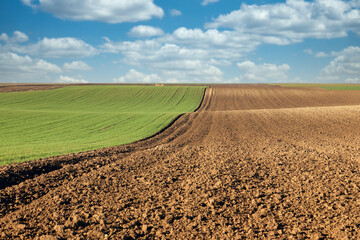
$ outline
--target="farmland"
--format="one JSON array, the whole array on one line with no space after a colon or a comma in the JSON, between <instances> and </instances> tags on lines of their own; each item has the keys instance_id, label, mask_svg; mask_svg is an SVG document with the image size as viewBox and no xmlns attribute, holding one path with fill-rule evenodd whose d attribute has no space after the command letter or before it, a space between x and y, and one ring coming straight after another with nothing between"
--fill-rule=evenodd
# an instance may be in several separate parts
<instances>
[{"instance_id":1,"label":"farmland","mask_svg":"<svg viewBox=\"0 0 360 240\"><path fill-rule=\"evenodd\" d=\"M274 85L278 85L282 87L306 87L319 88L331 90L360 90L360 84L315 84L311 83L307 84L303 83L304 84L272 84Z\"/></svg>"},{"instance_id":2,"label":"farmland","mask_svg":"<svg viewBox=\"0 0 360 240\"><path fill-rule=\"evenodd\" d=\"M0 167L0 238L47 239L300 239L358 239L360 235L360 147L360 92L274 86L262 85L213 85L206 89L205 96L198 111L184 114L167 129L154 137L135 143Z\"/></svg>"},{"instance_id":3,"label":"farmland","mask_svg":"<svg viewBox=\"0 0 360 240\"><path fill-rule=\"evenodd\" d=\"M127 86L72 86L51 90L23 92L0 93L0 124L1 128L0 141L0 164L22 161L94 149L129 143L152 135L167 125L177 116L186 112L193 111L199 105L203 95L204 87L179 87Z\"/></svg>"}]
</instances>

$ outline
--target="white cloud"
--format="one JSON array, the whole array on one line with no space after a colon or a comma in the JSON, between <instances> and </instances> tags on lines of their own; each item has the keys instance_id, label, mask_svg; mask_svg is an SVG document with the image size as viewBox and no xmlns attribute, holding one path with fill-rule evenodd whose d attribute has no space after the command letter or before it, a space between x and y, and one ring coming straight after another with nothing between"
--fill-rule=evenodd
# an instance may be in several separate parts
<instances>
[{"instance_id":1,"label":"white cloud","mask_svg":"<svg viewBox=\"0 0 360 240\"><path fill-rule=\"evenodd\" d=\"M21 53L27 54L49 58L60 58L64 57L71 58L75 58L88 57L97 54L97 50L95 48L81 40L76 38L67 37L63 38L46 38L45 38L34 44L23 46L19 46L11 47L11 50Z\"/></svg>"},{"instance_id":2,"label":"white cloud","mask_svg":"<svg viewBox=\"0 0 360 240\"><path fill-rule=\"evenodd\" d=\"M38 1L26 0L22 0L23 3L35 9L50 13L61 19L69 19L77 21L89 20L90 21L98 21L110 23L133 22L148 20L154 17L158 17L161 18L164 14L162 9L154 4L152 0L108 0L75 0L41 0L36 3Z\"/></svg>"},{"instance_id":3,"label":"white cloud","mask_svg":"<svg viewBox=\"0 0 360 240\"><path fill-rule=\"evenodd\" d=\"M148 75L144 74L133 69L131 69L127 74L121 77L116 79L115 77L113 80L113 82L120 83L152 83L161 82L161 78L156 74L152 74Z\"/></svg>"},{"instance_id":4,"label":"white cloud","mask_svg":"<svg viewBox=\"0 0 360 240\"><path fill-rule=\"evenodd\" d=\"M57 65L53 64L41 59L33 59L27 55L23 56L19 55L15 53L8 52L0 53L0 82L8 82L17 81L17 82L25 80L25 81L30 80L39 81L45 78L48 74L55 73L60 73L61 69Z\"/></svg>"},{"instance_id":5,"label":"white cloud","mask_svg":"<svg viewBox=\"0 0 360 240\"><path fill-rule=\"evenodd\" d=\"M310 55L313 55L313 51L310 49L304 49L303 52Z\"/></svg>"},{"instance_id":6,"label":"white cloud","mask_svg":"<svg viewBox=\"0 0 360 240\"><path fill-rule=\"evenodd\" d=\"M348 82L357 80L360 75L360 47L355 46L351 46L346 48L340 52L331 54L336 56L335 59L330 62L327 66L322 69L320 79L328 79L338 81L348 81Z\"/></svg>"},{"instance_id":7,"label":"white cloud","mask_svg":"<svg viewBox=\"0 0 360 240\"><path fill-rule=\"evenodd\" d=\"M212 29L205 31L200 30L202 29L188 29L184 27L181 27L174 31L173 35L179 40L186 41L203 40L207 43L209 43L215 45L224 45L228 39L228 36L226 36L226 32L219 32L218 30Z\"/></svg>"},{"instance_id":8,"label":"white cloud","mask_svg":"<svg viewBox=\"0 0 360 240\"><path fill-rule=\"evenodd\" d=\"M245 36L238 35L227 31L221 32L215 29L208 30L179 28L171 34L166 34L157 38L146 40L142 40L118 42L113 42L105 37L106 42L100 48L103 52L121 53L123 57L122 61L126 64L151 69L164 76L163 79L176 78L180 81L195 82L200 82L202 74L204 81L212 82L221 80L223 73L217 66L230 66L232 61L240 59L246 54L255 49L259 43L251 40Z\"/></svg>"},{"instance_id":9,"label":"white cloud","mask_svg":"<svg viewBox=\"0 0 360 240\"><path fill-rule=\"evenodd\" d=\"M84 62L80 61L74 61L70 63L64 63L63 68L66 71L86 71L91 70L91 67Z\"/></svg>"},{"instance_id":10,"label":"white cloud","mask_svg":"<svg viewBox=\"0 0 360 240\"><path fill-rule=\"evenodd\" d=\"M14 69L27 71L29 72L33 70L36 71L49 72L53 72L57 73L62 71L61 70L57 65L53 64L52 64L41 59L39 60L35 60L28 56L22 56L15 53L8 52L6 53L0 53L0 60L2 69L6 68L9 69Z\"/></svg>"},{"instance_id":11,"label":"white cloud","mask_svg":"<svg viewBox=\"0 0 360 240\"><path fill-rule=\"evenodd\" d=\"M176 78L178 82L200 82L201 80L205 80L209 82L213 82L216 80L220 80L223 74L221 70L213 65L226 65L230 62L222 59L221 57L225 57L227 58L236 55L241 54L240 49L238 53L230 54L232 53L221 47L218 49L207 48L205 38L202 46L198 48L189 44L189 47L185 46L180 46L173 43L162 43L162 41L167 42L176 42L177 40L171 36L166 36L166 39L159 39L142 41L113 43L114 42L107 42L103 47L107 49L106 51L113 52L121 52L124 57L123 62L132 65L139 67L146 67L154 70L161 74L166 81L175 80ZM218 58L210 58L210 55L221 56Z\"/></svg>"},{"instance_id":12,"label":"white cloud","mask_svg":"<svg viewBox=\"0 0 360 240\"><path fill-rule=\"evenodd\" d=\"M146 74L137 71L133 69L130 69L127 74L118 78L114 78L112 82L119 83L176 83L183 82L181 83L190 82L205 82L209 83L214 82L221 82L223 74L221 70L213 66L204 64L200 61L196 62L186 62L180 61L178 62L171 62L157 74ZM177 67L177 64L182 65Z\"/></svg>"},{"instance_id":13,"label":"white cloud","mask_svg":"<svg viewBox=\"0 0 360 240\"><path fill-rule=\"evenodd\" d=\"M329 57L330 55L324 52L314 52L310 49L305 49L303 52L310 55L314 55L316 58L320 58Z\"/></svg>"},{"instance_id":14,"label":"white cloud","mask_svg":"<svg viewBox=\"0 0 360 240\"><path fill-rule=\"evenodd\" d=\"M210 3L214 3L219 1L221 0L203 0L202 5L205 6L209 4Z\"/></svg>"},{"instance_id":15,"label":"white cloud","mask_svg":"<svg viewBox=\"0 0 360 240\"><path fill-rule=\"evenodd\" d=\"M206 24L207 30L197 28L193 29L182 27L177 29L172 33L165 34L151 39L131 41L113 42L108 39L100 48L103 52L121 53L123 57L122 62L130 65L152 69L163 77L169 73L174 75L178 74L177 78L194 80L198 78L194 73L193 69L188 68L190 62L195 66L201 63L202 69L217 69L222 73L220 66L230 66L232 63L242 61L246 55L252 52L262 44L273 44L284 45L300 42L307 38L332 38L346 36L348 31L360 32L360 11L354 8L354 2L345 2L338 0L315 0L315 2L308 2L301 0L289 0L283 3L260 5L242 5L240 9L214 19L211 23ZM263 64L258 66L262 69L267 68L271 71L267 77L272 78L271 74L282 79L273 79L278 82L287 80L288 65ZM254 71L244 73L254 81L267 81ZM316 57L327 57L331 55L324 52L314 52L310 49L304 51ZM222 79L221 74L217 74L215 79ZM274 71L272 67L277 67Z\"/></svg>"},{"instance_id":16,"label":"white cloud","mask_svg":"<svg viewBox=\"0 0 360 240\"><path fill-rule=\"evenodd\" d=\"M240 58L244 55L254 50L260 43L240 34L227 31L221 32L215 29L204 31L200 29L188 29L183 27L174 31L173 34L169 34L150 40L144 40L117 42L113 42L108 39L106 41L101 47L102 51L106 52L117 53L121 52L124 56L124 62L135 65L140 65L145 63L143 62L166 61L174 59L179 60L185 59L194 60L200 60L209 61L210 59L227 60L235 60Z\"/></svg>"},{"instance_id":17,"label":"white cloud","mask_svg":"<svg viewBox=\"0 0 360 240\"><path fill-rule=\"evenodd\" d=\"M232 62L225 59L217 59L211 58L209 62L211 65L224 66L231 66L232 64Z\"/></svg>"},{"instance_id":18,"label":"white cloud","mask_svg":"<svg viewBox=\"0 0 360 240\"><path fill-rule=\"evenodd\" d=\"M319 58L328 57L329 55L323 52L317 52L315 55L315 57Z\"/></svg>"},{"instance_id":19,"label":"white cloud","mask_svg":"<svg viewBox=\"0 0 360 240\"><path fill-rule=\"evenodd\" d=\"M353 78L347 78L345 81L345 83L360 83L360 78L359 77L355 77Z\"/></svg>"},{"instance_id":20,"label":"white cloud","mask_svg":"<svg viewBox=\"0 0 360 240\"><path fill-rule=\"evenodd\" d=\"M162 29L156 27L141 25L140 25L132 28L128 34L129 35L133 37L150 37L163 35L164 33Z\"/></svg>"},{"instance_id":21,"label":"white cloud","mask_svg":"<svg viewBox=\"0 0 360 240\"><path fill-rule=\"evenodd\" d=\"M0 41L5 41L6 43L9 39L8 35L6 33L2 33L0 36Z\"/></svg>"},{"instance_id":22,"label":"white cloud","mask_svg":"<svg viewBox=\"0 0 360 240\"><path fill-rule=\"evenodd\" d=\"M2 33L0 36L0 41L3 41L7 43L19 43L28 41L28 36L26 34L19 31L14 31L12 37L9 37L6 33Z\"/></svg>"},{"instance_id":23,"label":"white cloud","mask_svg":"<svg viewBox=\"0 0 360 240\"><path fill-rule=\"evenodd\" d=\"M5 32L0 35L0 40L6 43L3 45L0 44L0 50L3 52L14 52L22 54L27 54L33 56L38 56L46 58L78 58L87 57L95 55L99 53L97 49L90 45L79 39L70 37L58 38L48 38L46 37L36 43L28 44L23 43L29 40L27 35L19 31L15 31L12 36L8 36Z\"/></svg>"},{"instance_id":24,"label":"white cloud","mask_svg":"<svg viewBox=\"0 0 360 240\"><path fill-rule=\"evenodd\" d=\"M360 1L358 0L351 0L350 3L352 7L355 7L360 8Z\"/></svg>"},{"instance_id":25,"label":"white cloud","mask_svg":"<svg viewBox=\"0 0 360 240\"><path fill-rule=\"evenodd\" d=\"M222 82L223 80L223 72L218 68L217 67L205 64L201 64L205 66L204 68L196 69L189 69L185 71L183 70L166 70L162 71L162 78L166 80L163 82L172 83L178 82L183 83L211 83Z\"/></svg>"},{"instance_id":26,"label":"white cloud","mask_svg":"<svg viewBox=\"0 0 360 240\"><path fill-rule=\"evenodd\" d=\"M89 82L83 79L79 79L67 76L60 75L59 80L58 78L57 82L62 83L87 83Z\"/></svg>"},{"instance_id":27,"label":"white cloud","mask_svg":"<svg viewBox=\"0 0 360 240\"><path fill-rule=\"evenodd\" d=\"M171 60L164 62L158 62L153 64L152 67L156 69L161 69L162 78L167 80L165 82L205 82L209 83L214 82L221 82L223 79L223 72L219 68L212 65L203 60L195 60L187 59L179 60L173 59L175 60Z\"/></svg>"},{"instance_id":28,"label":"white cloud","mask_svg":"<svg viewBox=\"0 0 360 240\"><path fill-rule=\"evenodd\" d=\"M48 72L54 72L56 73L61 72L61 69L56 65L48 62L44 60L41 59L37 61L36 60L35 69Z\"/></svg>"},{"instance_id":29,"label":"white cloud","mask_svg":"<svg viewBox=\"0 0 360 240\"><path fill-rule=\"evenodd\" d=\"M176 9L171 9L170 11L170 15L173 16L181 16L182 14L182 12Z\"/></svg>"},{"instance_id":30,"label":"white cloud","mask_svg":"<svg viewBox=\"0 0 360 240\"><path fill-rule=\"evenodd\" d=\"M26 34L19 31L15 31L13 34L13 35L12 39L17 42L23 42L28 41L28 36Z\"/></svg>"},{"instance_id":31,"label":"white cloud","mask_svg":"<svg viewBox=\"0 0 360 240\"><path fill-rule=\"evenodd\" d=\"M354 8L354 2L345 2L338 0L316 0L312 3L301 0L289 0L283 3L260 5L242 5L240 9L226 15L222 15L205 25L209 28L205 30L199 28L191 29L183 27L177 29L172 33L165 34L151 39L117 42L113 42L108 39L100 48L102 52L121 53L123 63L141 68L152 69L164 79L171 76L175 79L194 81L200 80L199 76L194 73L194 69L188 66L201 66L198 71L204 69L216 72L214 79L223 79L223 74L220 68L224 66L230 66L235 62L243 61L246 56L262 44L273 44L284 45L300 42L307 38L332 38L346 36L348 31L360 32L360 19L359 10ZM253 81L273 81L277 82L288 81L287 73L291 68L287 65L264 64L255 66L263 69L265 78L254 70L244 71L242 78L246 77ZM329 57L329 53L313 51L309 49L304 51L317 57ZM266 75L265 70L269 71Z\"/></svg>"},{"instance_id":32,"label":"white cloud","mask_svg":"<svg viewBox=\"0 0 360 240\"><path fill-rule=\"evenodd\" d=\"M287 81L288 78L287 73L290 69L290 66L286 64L278 65L273 64L265 63L261 65L257 65L253 62L249 61L245 61L237 64L238 68L240 69L242 73L240 77L237 79L243 82L260 82L264 83L269 82L283 82Z\"/></svg>"},{"instance_id":33,"label":"white cloud","mask_svg":"<svg viewBox=\"0 0 360 240\"><path fill-rule=\"evenodd\" d=\"M314 2L306 2L302 0L287 0L286 3L259 5L249 5L243 4L240 9L225 15L221 15L212 22L206 24L206 28L230 28L240 33L250 35L255 39L264 43L285 44L300 42L307 38L313 38L324 39L348 36L347 35L348 30L360 34L360 10L355 8L353 4L339 0L317 0Z\"/></svg>"}]
</instances>

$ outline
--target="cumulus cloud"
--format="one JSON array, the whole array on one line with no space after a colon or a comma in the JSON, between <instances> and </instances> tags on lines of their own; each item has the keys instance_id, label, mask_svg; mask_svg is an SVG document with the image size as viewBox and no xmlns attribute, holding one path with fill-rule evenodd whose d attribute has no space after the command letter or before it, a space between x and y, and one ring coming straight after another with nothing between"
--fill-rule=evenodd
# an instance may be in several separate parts
<instances>
[{"instance_id":1,"label":"cumulus cloud","mask_svg":"<svg viewBox=\"0 0 360 240\"><path fill-rule=\"evenodd\" d=\"M0 41L2 41L6 44L0 46L2 52L14 52L22 54L27 54L33 56L37 56L47 58L79 58L92 56L100 53L92 46L79 39L70 37L58 38L48 38L46 37L39 41L35 43L29 44L24 44L24 42L28 41L28 37L26 34L19 31L15 31L12 36L8 36L5 32L0 35Z\"/></svg>"},{"instance_id":2,"label":"cumulus cloud","mask_svg":"<svg viewBox=\"0 0 360 240\"><path fill-rule=\"evenodd\" d=\"M303 52L307 54L312 55L314 54L312 50L310 49L304 49Z\"/></svg>"},{"instance_id":3,"label":"cumulus cloud","mask_svg":"<svg viewBox=\"0 0 360 240\"><path fill-rule=\"evenodd\" d=\"M360 83L360 78L356 77L352 78L347 78L345 81L345 83Z\"/></svg>"},{"instance_id":4,"label":"cumulus cloud","mask_svg":"<svg viewBox=\"0 0 360 240\"><path fill-rule=\"evenodd\" d=\"M332 0L328 1L322 0L317 0L313 2L306 2L302 0L288 0L284 3L260 5L249 5L243 4L239 10L235 10L228 14L222 15L215 19L211 22L206 24L206 28L229 28L244 34L249 34L265 43L282 44L286 44L303 41L306 38L313 38L324 39L348 36L347 35L348 30L360 34L360 10L356 8L352 2L346 2L339 0Z\"/></svg>"},{"instance_id":5,"label":"cumulus cloud","mask_svg":"<svg viewBox=\"0 0 360 240\"><path fill-rule=\"evenodd\" d=\"M148 74L150 75L144 74L133 69L131 69L127 74L119 78L115 78L114 77L113 82L118 83L154 83L161 82L161 78L156 74Z\"/></svg>"},{"instance_id":6,"label":"cumulus cloud","mask_svg":"<svg viewBox=\"0 0 360 240\"><path fill-rule=\"evenodd\" d=\"M19 31L16 31L13 33L13 37L11 39L16 42L24 42L28 41L28 36L26 34Z\"/></svg>"},{"instance_id":7,"label":"cumulus cloud","mask_svg":"<svg viewBox=\"0 0 360 240\"><path fill-rule=\"evenodd\" d=\"M173 35L176 39L177 40L190 43L195 41L196 40L204 40L205 44L218 45L224 45L231 36L226 34L227 32L220 32L216 29L212 29L205 31L202 30L197 28L195 29L188 29L184 27L183 27L176 29L173 34Z\"/></svg>"},{"instance_id":8,"label":"cumulus cloud","mask_svg":"<svg viewBox=\"0 0 360 240\"><path fill-rule=\"evenodd\" d=\"M203 76L203 80L208 82L221 81L223 73L217 66L231 65L232 61L240 59L246 54L254 50L260 43L253 41L246 36L242 36L239 34L234 34L228 31L221 32L215 29L211 29L204 31L200 29L188 29L183 27L175 30L172 34L166 34L156 38L143 40L115 42L105 38L106 42L99 48L104 52L117 53L122 53L124 63L138 67L145 67L156 71L167 78L176 78L180 81L201 81L201 73Z\"/></svg>"},{"instance_id":9,"label":"cumulus cloud","mask_svg":"<svg viewBox=\"0 0 360 240\"><path fill-rule=\"evenodd\" d=\"M112 82L121 83L173 83L180 82L184 83L189 82L205 82L209 83L214 82L219 82L223 80L222 78L223 72L219 69L213 66L204 63L200 61L193 61L195 62L187 61L174 61L169 63L160 70L159 74L145 74L132 69L125 75L118 78L114 78Z\"/></svg>"},{"instance_id":10,"label":"cumulus cloud","mask_svg":"<svg viewBox=\"0 0 360 240\"><path fill-rule=\"evenodd\" d=\"M336 57L326 66L322 69L320 78L331 79L329 80L339 81L356 82L360 74L360 47L354 46L350 46L339 52L332 54Z\"/></svg>"},{"instance_id":11,"label":"cumulus cloud","mask_svg":"<svg viewBox=\"0 0 360 240\"><path fill-rule=\"evenodd\" d=\"M182 12L176 9L171 9L170 11L170 15L173 16L181 16L182 14Z\"/></svg>"},{"instance_id":12,"label":"cumulus cloud","mask_svg":"<svg viewBox=\"0 0 360 240\"><path fill-rule=\"evenodd\" d=\"M81 40L76 38L67 37L63 38L45 38L36 43L24 46L20 46L12 47L11 50L21 53L27 54L49 58L75 58L88 57L97 54L97 50L95 48Z\"/></svg>"},{"instance_id":13,"label":"cumulus cloud","mask_svg":"<svg viewBox=\"0 0 360 240\"><path fill-rule=\"evenodd\" d=\"M34 59L26 55L22 56L15 53L9 52L0 53L0 81L4 82L8 81L10 82L14 81L31 80L38 81L42 79L51 73L61 73L61 68L54 64L48 62L42 59Z\"/></svg>"},{"instance_id":14,"label":"cumulus cloud","mask_svg":"<svg viewBox=\"0 0 360 240\"><path fill-rule=\"evenodd\" d=\"M128 34L129 36L136 37L150 37L163 35L164 33L162 29L156 27L141 25L140 25L132 28Z\"/></svg>"},{"instance_id":15,"label":"cumulus cloud","mask_svg":"<svg viewBox=\"0 0 360 240\"><path fill-rule=\"evenodd\" d=\"M203 60L194 60L188 59L178 60L174 59L166 62L158 62L153 64L152 67L156 69L161 69L162 78L166 80L166 82L205 82L210 83L215 82L219 82L223 80L223 72L217 67Z\"/></svg>"},{"instance_id":16,"label":"cumulus cloud","mask_svg":"<svg viewBox=\"0 0 360 240\"><path fill-rule=\"evenodd\" d=\"M225 60L235 60L254 50L260 43L252 40L246 36L244 36L227 31L221 32L215 29L212 29L204 31L200 29L188 29L183 27L174 31L173 34L169 34L150 40L144 40L117 42L113 42L107 39L105 43L101 46L101 50L105 52L117 53L121 52L124 57L124 62L136 65L142 65L144 62L149 63L158 61L162 61L166 62L173 59L180 60L200 60L209 61L210 59Z\"/></svg>"},{"instance_id":17,"label":"cumulus cloud","mask_svg":"<svg viewBox=\"0 0 360 240\"><path fill-rule=\"evenodd\" d=\"M63 68L66 71L86 71L91 70L91 67L84 62L82 61L74 61L70 63L64 63Z\"/></svg>"},{"instance_id":18,"label":"cumulus cloud","mask_svg":"<svg viewBox=\"0 0 360 240\"><path fill-rule=\"evenodd\" d=\"M8 35L6 33L2 33L0 36L0 41L2 41L7 42L9 39Z\"/></svg>"},{"instance_id":19,"label":"cumulus cloud","mask_svg":"<svg viewBox=\"0 0 360 240\"><path fill-rule=\"evenodd\" d=\"M323 52L317 52L315 55L315 57L319 58L328 57L329 55Z\"/></svg>"},{"instance_id":20,"label":"cumulus cloud","mask_svg":"<svg viewBox=\"0 0 360 240\"><path fill-rule=\"evenodd\" d=\"M96 1L92 0L43 0L38 1L26 0L21 0L24 4L29 6L34 9L50 13L61 19L68 19L78 21L88 20L91 21L98 21L110 23L135 22L148 20L154 17L158 17L161 18L164 14L162 9L154 4L152 0L115 0L111 1L107 0L100 0Z\"/></svg>"},{"instance_id":21,"label":"cumulus cloud","mask_svg":"<svg viewBox=\"0 0 360 240\"><path fill-rule=\"evenodd\" d=\"M12 36L11 37L6 34L7 33L2 33L0 36L0 41L3 41L7 43L19 43L28 41L28 36L26 34L19 31L14 31Z\"/></svg>"},{"instance_id":22,"label":"cumulus cloud","mask_svg":"<svg viewBox=\"0 0 360 240\"><path fill-rule=\"evenodd\" d=\"M223 77L223 72L218 68L214 66L203 63L200 64L204 66L204 68L197 69L177 70L163 70L161 74L162 74L162 78L166 80L163 82L172 83L178 82L185 83L212 83L221 82L224 80Z\"/></svg>"},{"instance_id":23,"label":"cumulus cloud","mask_svg":"<svg viewBox=\"0 0 360 240\"><path fill-rule=\"evenodd\" d=\"M25 46L18 41L9 45L11 36L4 34L0 35L0 39L10 46L5 50L45 58L75 58L92 56L101 52L120 54L123 63L137 69L152 69L162 79L178 79L192 81L201 81L201 77L209 82L222 79L223 73L220 66L229 66L244 59L246 55L252 52L262 44L275 44L282 45L300 42L307 38L333 38L346 36L351 31L360 34L360 20L359 1L321 0L308 1L300 0L288 0L282 3L259 5L248 5L244 4L237 10L216 18L211 22L206 24L206 29L190 29L183 27L177 29L171 33L165 33L159 28L142 25L132 28L129 32L130 37L145 38L132 41L126 41L114 42L106 37L104 44L97 49L81 40L74 38L45 38L34 44L29 44ZM123 0L111 1L102 0L98 1L42 0L38 1L28 0L21 0L26 4L36 9L52 13L58 17L75 20L89 20L109 22L136 21L141 18L136 13L149 10L150 4L161 10L158 15L154 14L150 17L161 17L163 13L162 9L157 7L152 0L143 0L127 1ZM265 81L259 72L269 70L268 75L286 79L287 65L276 65L272 64L254 65L260 68L257 73L247 62L249 70L242 69L242 62L239 67L242 71L242 80L246 76L254 81ZM332 56L324 52L313 52L309 49L308 53L318 57ZM120 79L136 75L133 70ZM203 6L217 0L202 0ZM68 71L71 67L63 65L64 70ZM323 70L323 76L331 70ZM357 79L351 75L347 79ZM70 3L76 6L70 8ZM145 14L143 18L150 16Z\"/></svg>"},{"instance_id":24,"label":"cumulus cloud","mask_svg":"<svg viewBox=\"0 0 360 240\"><path fill-rule=\"evenodd\" d=\"M211 3L214 3L219 1L221 0L203 0L202 5L205 6Z\"/></svg>"},{"instance_id":25,"label":"cumulus cloud","mask_svg":"<svg viewBox=\"0 0 360 240\"><path fill-rule=\"evenodd\" d=\"M187 44L183 43L172 36L166 36L163 38L159 39L130 42L119 42L117 43L109 41L103 46L104 51L115 52L121 52L124 57L122 62L139 67L146 67L154 70L161 74L164 79L175 81L175 79L180 82L199 82L202 80L212 82L221 80L223 73L216 65L228 64L230 62L221 60L222 57L229 58L236 55L236 57L241 54L240 47L238 52L233 54L229 51L219 46L218 49L214 48L208 46L204 37L202 46L193 46L191 43ZM210 41L208 44L212 44Z\"/></svg>"},{"instance_id":26,"label":"cumulus cloud","mask_svg":"<svg viewBox=\"0 0 360 240\"><path fill-rule=\"evenodd\" d=\"M309 54L309 55L313 55L317 58L321 58L328 57L331 55L324 52L314 52L310 49L306 49L302 52Z\"/></svg>"},{"instance_id":27,"label":"cumulus cloud","mask_svg":"<svg viewBox=\"0 0 360 240\"><path fill-rule=\"evenodd\" d=\"M79 79L67 76L60 75L59 80L58 78L57 82L62 83L87 83L89 82L83 79Z\"/></svg>"},{"instance_id":28,"label":"cumulus cloud","mask_svg":"<svg viewBox=\"0 0 360 240\"><path fill-rule=\"evenodd\" d=\"M242 82L260 82L264 83L269 82L283 82L287 81L288 78L287 73L290 69L290 66L286 64L278 65L266 63L258 65L257 65L253 62L249 61L245 61L243 62L237 63L237 67L239 68L242 73L240 77L238 79Z\"/></svg>"},{"instance_id":29,"label":"cumulus cloud","mask_svg":"<svg viewBox=\"0 0 360 240\"><path fill-rule=\"evenodd\" d=\"M189 62L195 66L201 63L202 69L218 69L219 74L215 75L215 79L222 79L220 66L228 66L235 62L241 61L247 55L263 44L271 44L284 45L300 42L307 38L333 38L346 36L348 31L360 33L360 26L359 21L360 17L359 10L355 6L355 1L346 2L338 0L325 1L317 0L310 2L299 0L289 0L284 3L257 5L242 5L240 9L214 19L211 23L206 24L207 30L197 28L191 29L183 27L178 28L174 32L161 35L150 39L131 41L113 42L108 39L100 48L102 52L121 53L124 63L138 67L144 67L155 70L163 79L165 75L176 75L180 78L193 80L198 79L193 70L188 68ZM259 65L260 69L268 68L270 79L272 74L280 78L270 81L285 81L288 65L281 65L265 64ZM261 74L257 74L253 69L253 74L245 72L253 81L264 81L267 79L261 79ZM328 57L332 55L324 52L312 52L309 48L308 53L318 57Z\"/></svg>"}]
</instances>

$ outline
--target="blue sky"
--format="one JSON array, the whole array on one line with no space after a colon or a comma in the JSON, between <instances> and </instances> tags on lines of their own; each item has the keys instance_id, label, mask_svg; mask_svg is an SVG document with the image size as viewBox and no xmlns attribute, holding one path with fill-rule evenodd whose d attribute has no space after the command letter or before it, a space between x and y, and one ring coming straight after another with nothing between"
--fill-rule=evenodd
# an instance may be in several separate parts
<instances>
[{"instance_id":1,"label":"blue sky","mask_svg":"<svg viewBox=\"0 0 360 240\"><path fill-rule=\"evenodd\" d=\"M317 82L360 83L360 0L317 0L313 1L293 0L284 1L198 0L112 0L0 0L0 82L21 82L76 83L81 82L100 83L153 82L176 83L212 83L223 82L246 83Z\"/></svg>"}]
</instances>

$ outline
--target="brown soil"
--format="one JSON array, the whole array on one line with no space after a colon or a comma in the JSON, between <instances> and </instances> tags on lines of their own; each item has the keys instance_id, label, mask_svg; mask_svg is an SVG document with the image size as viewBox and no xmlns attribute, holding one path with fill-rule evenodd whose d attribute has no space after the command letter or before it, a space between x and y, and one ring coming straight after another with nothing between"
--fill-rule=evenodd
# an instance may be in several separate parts
<instances>
[{"instance_id":1,"label":"brown soil","mask_svg":"<svg viewBox=\"0 0 360 240\"><path fill-rule=\"evenodd\" d=\"M291 89L275 87L218 86L207 89L205 98L201 107L197 112L183 115L168 129L152 138L129 145L34 161L0 168L0 238L7 239L247 239L255 238L268 239L355 239L360 237L360 92L305 89Z\"/></svg>"},{"instance_id":2,"label":"brown soil","mask_svg":"<svg viewBox=\"0 0 360 240\"><path fill-rule=\"evenodd\" d=\"M59 88L66 86L70 86L67 84L57 84L59 85L53 84L10 84L0 84L0 93L5 92L17 92L30 91L49 90Z\"/></svg>"}]
</instances>

